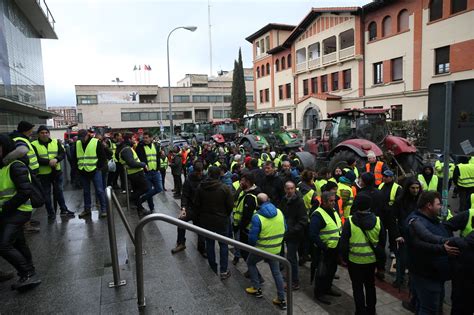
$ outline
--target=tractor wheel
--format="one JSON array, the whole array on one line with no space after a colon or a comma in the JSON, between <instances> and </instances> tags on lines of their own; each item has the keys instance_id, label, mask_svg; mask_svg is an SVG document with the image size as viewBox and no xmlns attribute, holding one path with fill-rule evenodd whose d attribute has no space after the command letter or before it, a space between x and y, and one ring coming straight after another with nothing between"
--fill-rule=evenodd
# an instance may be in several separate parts
<instances>
[{"instance_id":1,"label":"tractor wheel","mask_svg":"<svg viewBox=\"0 0 474 315\"><path fill-rule=\"evenodd\" d=\"M355 159L357 161L356 164L359 169L362 169L364 166L364 161L355 152L347 150L343 150L338 152L330 159L329 164L329 168L332 172L337 166L347 166L347 160L351 158Z\"/></svg>"},{"instance_id":2,"label":"tractor wheel","mask_svg":"<svg viewBox=\"0 0 474 315\"><path fill-rule=\"evenodd\" d=\"M421 169L422 165L422 157L415 153L404 153L406 154L401 154L395 157L400 165L408 176L418 174ZM397 165L393 165L393 168L396 169L398 168ZM400 170L399 173L403 173Z\"/></svg>"},{"instance_id":3,"label":"tractor wheel","mask_svg":"<svg viewBox=\"0 0 474 315\"><path fill-rule=\"evenodd\" d=\"M316 171L316 160L314 156L310 152L300 151L302 152L297 152L295 153L300 163L304 168L305 169L309 169L315 171Z\"/></svg>"}]
</instances>

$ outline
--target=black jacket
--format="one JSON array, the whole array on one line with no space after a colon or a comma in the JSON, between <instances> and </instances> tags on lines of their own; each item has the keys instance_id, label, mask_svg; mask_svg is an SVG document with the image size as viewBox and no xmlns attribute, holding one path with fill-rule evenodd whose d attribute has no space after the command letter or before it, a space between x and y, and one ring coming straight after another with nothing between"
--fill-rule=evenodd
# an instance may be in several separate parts
<instances>
[{"instance_id":1,"label":"black jacket","mask_svg":"<svg viewBox=\"0 0 474 315\"><path fill-rule=\"evenodd\" d=\"M376 224L376 215L370 211L356 211L352 216L352 222L358 227L365 231L370 230L374 228ZM350 250L349 242L351 235L351 224L349 220L346 220L344 225L339 243L340 248L343 259L348 263L349 248ZM379 235L379 241L377 245L379 251L385 249L386 235L385 230L381 221L381 227ZM378 264L385 263L377 261Z\"/></svg>"},{"instance_id":2,"label":"black jacket","mask_svg":"<svg viewBox=\"0 0 474 315\"><path fill-rule=\"evenodd\" d=\"M304 231L308 223L307 212L301 195L297 192L296 194L289 198L285 194L279 205L279 209L283 212L287 226L287 231L285 234L285 240L294 241L304 241Z\"/></svg>"},{"instance_id":3,"label":"black jacket","mask_svg":"<svg viewBox=\"0 0 474 315\"><path fill-rule=\"evenodd\" d=\"M457 247L460 249L461 253L459 256L452 259L453 271L453 276L459 279L473 283L474 281L474 232L472 232L463 238L456 238L450 241L449 245Z\"/></svg>"},{"instance_id":4,"label":"black jacket","mask_svg":"<svg viewBox=\"0 0 474 315\"><path fill-rule=\"evenodd\" d=\"M394 237L397 238L401 236L406 237L408 232L407 230L406 219L411 213L417 209L417 201L419 196L421 192L421 189L418 195L414 196L410 193L409 187L415 183L419 184L421 186L418 180L414 177L409 177L404 184L402 193L399 198L397 198L392 209L393 211L393 217L395 220L396 227L394 230Z\"/></svg>"},{"instance_id":5,"label":"black jacket","mask_svg":"<svg viewBox=\"0 0 474 315\"><path fill-rule=\"evenodd\" d=\"M172 175L179 176L181 175L182 171L182 166L183 168L182 162L182 158L180 154L174 154L174 155L170 165L171 169Z\"/></svg>"},{"instance_id":6,"label":"black jacket","mask_svg":"<svg viewBox=\"0 0 474 315\"><path fill-rule=\"evenodd\" d=\"M136 150L135 150L141 162L146 163L144 164L148 165L148 159L145 150L145 146L147 146L150 148L156 144L152 143L148 145L143 142L141 142L137 145ZM155 146L157 154L156 155L157 165L159 169L159 158L160 156L159 151Z\"/></svg>"},{"instance_id":7,"label":"black jacket","mask_svg":"<svg viewBox=\"0 0 474 315\"><path fill-rule=\"evenodd\" d=\"M265 175L262 182L260 187L263 193L266 193L269 197L271 202L276 205L280 203L285 193L284 190L284 184L280 177L278 176L276 172L274 174L270 175Z\"/></svg>"},{"instance_id":8,"label":"black jacket","mask_svg":"<svg viewBox=\"0 0 474 315\"><path fill-rule=\"evenodd\" d=\"M125 146L120 146L117 150L118 154L117 152L116 154L119 159L121 157L129 168L144 168L146 165L146 163L140 161L140 162L135 161L131 147L127 145L123 145Z\"/></svg>"},{"instance_id":9,"label":"black jacket","mask_svg":"<svg viewBox=\"0 0 474 315\"><path fill-rule=\"evenodd\" d=\"M10 177L14 184L16 188L16 194L9 200L4 203L2 207L2 212L0 215L0 217L12 214L16 209L27 201L31 197L32 189L31 182L29 176L29 170L27 166L23 163L17 161L12 163L10 167ZM3 167L3 165L0 160L0 167Z\"/></svg>"},{"instance_id":10,"label":"black jacket","mask_svg":"<svg viewBox=\"0 0 474 315\"><path fill-rule=\"evenodd\" d=\"M26 142L30 140L27 138L22 134L16 131L15 131L8 135L11 139L18 138L22 138L25 140L21 140L15 141L15 148L17 148L19 146L24 146L28 147L28 146ZM26 154L22 157L20 157L17 159L23 162L27 165L29 165L29 160Z\"/></svg>"},{"instance_id":11,"label":"black jacket","mask_svg":"<svg viewBox=\"0 0 474 315\"><path fill-rule=\"evenodd\" d=\"M250 196L250 194L257 196L261 191L260 189L257 185L255 188L250 190L246 192L242 198L244 198L243 203L243 207L242 216L240 224L240 230L245 231L247 227L250 223L254 213L257 209L257 205L256 201L254 197Z\"/></svg>"},{"instance_id":12,"label":"black jacket","mask_svg":"<svg viewBox=\"0 0 474 315\"><path fill-rule=\"evenodd\" d=\"M190 173L187 177L183 185L181 195L181 207L187 208L186 209L186 211L192 213L192 212L194 208L194 200L196 192L200 184L205 178L201 175L200 177L196 176L196 173Z\"/></svg>"},{"instance_id":13,"label":"black jacket","mask_svg":"<svg viewBox=\"0 0 474 315\"><path fill-rule=\"evenodd\" d=\"M232 193L229 187L220 182L220 180L207 178L206 180L202 181L197 190L194 201L196 216L200 226L211 231L222 233L226 232L230 223L230 215L233 209L233 200Z\"/></svg>"},{"instance_id":14,"label":"black jacket","mask_svg":"<svg viewBox=\"0 0 474 315\"><path fill-rule=\"evenodd\" d=\"M371 205L371 210L375 215L380 217L383 222L385 222L384 218L385 219L383 211L384 207L383 196L381 192L377 188L373 187L363 187L365 188L361 188L357 195L365 195L369 196L372 200Z\"/></svg>"},{"instance_id":15,"label":"black jacket","mask_svg":"<svg viewBox=\"0 0 474 315\"><path fill-rule=\"evenodd\" d=\"M106 164L107 166L107 159L105 151L103 145L99 142L97 146L96 153L98 160L97 165L97 169L102 169ZM77 141L81 141L80 142L84 151L92 138L90 138L84 143L83 144L81 140L78 140L72 144L71 145L75 147L74 150L75 154L72 157L74 161L73 164L77 165L78 161L77 156L77 151L76 149ZM80 170L81 173L87 175L94 174L95 172L96 171L91 172L87 172L83 170Z\"/></svg>"}]
</instances>

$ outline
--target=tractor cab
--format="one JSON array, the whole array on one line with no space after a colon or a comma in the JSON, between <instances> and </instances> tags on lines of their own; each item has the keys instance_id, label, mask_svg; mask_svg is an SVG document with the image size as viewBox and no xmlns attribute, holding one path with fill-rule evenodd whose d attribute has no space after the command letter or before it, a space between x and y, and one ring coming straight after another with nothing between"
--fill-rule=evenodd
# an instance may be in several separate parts
<instances>
[{"instance_id":1,"label":"tractor cab","mask_svg":"<svg viewBox=\"0 0 474 315\"><path fill-rule=\"evenodd\" d=\"M231 141L234 141L237 136L238 132L238 120L232 119L226 119L224 120L216 120L212 121L212 138L215 142L219 143L223 143Z\"/></svg>"},{"instance_id":2,"label":"tractor cab","mask_svg":"<svg viewBox=\"0 0 474 315\"><path fill-rule=\"evenodd\" d=\"M182 126L181 134L180 134L183 139L187 139L191 138L194 132L195 126L195 124L193 123L183 123Z\"/></svg>"}]
</instances>

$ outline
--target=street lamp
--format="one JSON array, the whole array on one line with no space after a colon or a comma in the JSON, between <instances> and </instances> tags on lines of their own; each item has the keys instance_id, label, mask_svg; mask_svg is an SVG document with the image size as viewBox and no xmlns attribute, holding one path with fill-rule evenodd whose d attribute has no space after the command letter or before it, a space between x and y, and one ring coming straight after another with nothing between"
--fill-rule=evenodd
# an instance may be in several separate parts
<instances>
[{"instance_id":1,"label":"street lamp","mask_svg":"<svg viewBox=\"0 0 474 315\"><path fill-rule=\"evenodd\" d=\"M173 118L172 113L171 94L170 71L169 52L169 39L171 34L176 30L181 29L185 29L189 31L193 32L198 28L195 26L179 26L170 31L167 38L167 59L168 81L168 96L169 110L170 132L170 144L172 147L173 143L174 133Z\"/></svg>"}]
</instances>

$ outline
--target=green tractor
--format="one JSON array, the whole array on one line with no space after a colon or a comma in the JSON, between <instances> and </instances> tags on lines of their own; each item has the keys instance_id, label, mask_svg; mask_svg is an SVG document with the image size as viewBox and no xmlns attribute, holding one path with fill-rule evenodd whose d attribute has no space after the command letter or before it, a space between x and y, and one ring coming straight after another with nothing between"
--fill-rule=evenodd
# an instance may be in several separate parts
<instances>
[{"instance_id":1,"label":"green tractor","mask_svg":"<svg viewBox=\"0 0 474 315\"><path fill-rule=\"evenodd\" d=\"M270 146L274 150L283 150L281 151L298 150L302 145L302 140L296 133L287 131L282 128L283 113L270 113L257 113L244 116L244 129L243 134L238 141L238 143L251 152L256 151L261 151L266 147Z\"/></svg>"}]
</instances>

